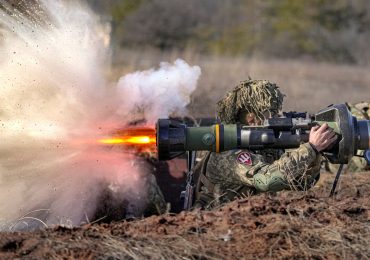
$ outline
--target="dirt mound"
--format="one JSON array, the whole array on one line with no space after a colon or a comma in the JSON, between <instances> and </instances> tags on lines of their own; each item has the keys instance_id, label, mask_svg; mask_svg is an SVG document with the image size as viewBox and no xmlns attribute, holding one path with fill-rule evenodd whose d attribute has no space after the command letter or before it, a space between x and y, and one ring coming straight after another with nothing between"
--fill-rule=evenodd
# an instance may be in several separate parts
<instances>
[{"instance_id":1,"label":"dirt mound","mask_svg":"<svg viewBox=\"0 0 370 260\"><path fill-rule=\"evenodd\" d=\"M307 193L295 192L282 192L278 194L264 194L233 202L213 211L202 211L184 212L174 215L155 216L141 220L125 221L109 224L92 224L77 228L57 227L30 233L0 233L0 258L59 258L63 257L84 258L137 259L189 259L262 258L370 258L370 250L368 246L370 242L370 214L368 198L370 194L370 173L344 175L335 198L327 198L334 175L325 174L317 187Z\"/></svg>"}]
</instances>

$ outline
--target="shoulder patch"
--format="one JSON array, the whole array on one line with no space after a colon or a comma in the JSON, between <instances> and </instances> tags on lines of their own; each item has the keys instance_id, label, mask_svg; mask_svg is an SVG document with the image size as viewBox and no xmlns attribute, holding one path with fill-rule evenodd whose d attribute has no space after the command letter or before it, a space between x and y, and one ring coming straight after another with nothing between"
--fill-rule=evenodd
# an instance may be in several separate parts
<instances>
[{"instance_id":1,"label":"shoulder patch","mask_svg":"<svg viewBox=\"0 0 370 260\"><path fill-rule=\"evenodd\" d=\"M252 155L248 152L242 152L238 154L237 159L238 163L245 165L252 165Z\"/></svg>"}]
</instances>

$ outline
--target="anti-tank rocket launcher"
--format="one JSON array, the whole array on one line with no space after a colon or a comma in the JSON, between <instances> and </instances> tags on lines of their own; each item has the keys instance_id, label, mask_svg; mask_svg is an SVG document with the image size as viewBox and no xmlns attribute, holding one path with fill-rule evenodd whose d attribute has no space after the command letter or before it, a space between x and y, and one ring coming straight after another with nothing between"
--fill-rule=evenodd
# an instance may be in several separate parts
<instances>
[{"instance_id":1,"label":"anti-tank rocket launcher","mask_svg":"<svg viewBox=\"0 0 370 260\"><path fill-rule=\"evenodd\" d=\"M357 155L357 150L365 150L365 158L370 157L370 120L359 120L351 114L345 104L333 105L319 111L314 117L314 119L296 116L296 115L277 118L271 118L266 120L262 126L250 126L235 124L228 125L220 124L215 124L211 126L201 127L188 127L184 124L168 119L159 119L157 123L157 140L158 158L161 160L168 160L174 158L187 151L199 151L203 150L217 152L221 152L234 149L243 149L258 150L270 148L275 149L282 149L297 148L300 144L308 141L309 131L313 126L327 123L329 127L333 129L339 137L335 145L330 149L323 152L323 154L331 163L344 164L348 163L352 156Z\"/></svg>"},{"instance_id":2,"label":"anti-tank rocket launcher","mask_svg":"<svg viewBox=\"0 0 370 260\"><path fill-rule=\"evenodd\" d=\"M281 149L298 148L303 142L308 142L310 129L316 125L321 125L325 123L334 130L338 137L335 145L321 153L332 163L341 164L332 187L331 196L334 194L335 188L339 178L343 165L348 163L353 156L358 156L358 152L362 150L366 152L362 153L369 165L370 159L370 120L359 120L351 114L345 104L332 105L321 110L312 118L308 118L303 114L291 113L284 117L267 119L262 126L251 126L236 124L225 125L220 123L209 126L191 127L176 121L167 119L159 119L156 128L156 140L158 156L159 160L169 160L189 151L189 167L194 160L194 156L193 151L204 151L221 152L229 150L238 149L260 150L265 149ZM188 201L187 196L193 192L186 191L184 208L187 209L192 205ZM191 173L191 166L188 171ZM191 179L188 184L193 181Z\"/></svg>"}]
</instances>

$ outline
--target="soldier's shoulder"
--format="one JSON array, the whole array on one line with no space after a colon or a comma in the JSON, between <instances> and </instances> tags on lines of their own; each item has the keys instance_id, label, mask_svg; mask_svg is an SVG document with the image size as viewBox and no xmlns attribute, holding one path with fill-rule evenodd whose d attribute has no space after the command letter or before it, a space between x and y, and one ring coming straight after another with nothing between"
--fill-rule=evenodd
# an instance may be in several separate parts
<instances>
[{"instance_id":1,"label":"soldier's shoulder","mask_svg":"<svg viewBox=\"0 0 370 260\"><path fill-rule=\"evenodd\" d=\"M262 159L263 161L263 156L252 151L243 149L243 150L238 149L240 150L232 150L220 153L212 153L212 161L219 163L227 164L231 165L232 164L236 166L240 166L248 168L253 166L260 162Z\"/></svg>"}]
</instances>

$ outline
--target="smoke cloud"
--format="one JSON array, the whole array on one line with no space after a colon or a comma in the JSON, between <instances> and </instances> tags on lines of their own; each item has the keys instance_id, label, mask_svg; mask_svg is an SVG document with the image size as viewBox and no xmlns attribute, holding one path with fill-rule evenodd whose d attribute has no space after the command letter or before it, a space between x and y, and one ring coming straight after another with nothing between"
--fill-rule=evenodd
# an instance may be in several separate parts
<instances>
[{"instance_id":1,"label":"smoke cloud","mask_svg":"<svg viewBox=\"0 0 370 260\"><path fill-rule=\"evenodd\" d=\"M199 67L188 65L185 61L177 60L174 64L161 63L159 69L152 69L123 76L117 84L108 83L103 75L109 63L109 29L85 6L76 1L40 0L37 5L23 4L22 8L15 9L4 1L0 1L0 151L0 230L9 230L30 229L57 224L77 225L91 220L97 207L97 198L107 186L121 197L134 203L139 210L145 208L146 184L148 174L133 155L123 153L120 149L112 147L102 147L96 144L96 140L135 119L146 119L147 124L153 124L158 117L165 117L171 114L182 115L186 113L185 107L201 73Z\"/></svg>"},{"instance_id":2,"label":"smoke cloud","mask_svg":"<svg viewBox=\"0 0 370 260\"><path fill-rule=\"evenodd\" d=\"M119 96L131 97L123 103L119 110L119 113L126 116L132 115L133 107L137 112L142 113L149 123L153 124L160 117L167 117L173 113L182 116L186 114L186 106L190 101L190 95L196 88L197 82L201 72L200 68L196 66L194 67L189 66L185 61L178 59L173 64L162 62L158 70L151 69L146 71L136 72L125 76L120 79L118 83Z\"/></svg>"}]
</instances>

